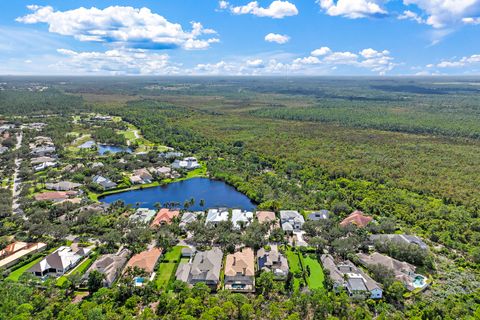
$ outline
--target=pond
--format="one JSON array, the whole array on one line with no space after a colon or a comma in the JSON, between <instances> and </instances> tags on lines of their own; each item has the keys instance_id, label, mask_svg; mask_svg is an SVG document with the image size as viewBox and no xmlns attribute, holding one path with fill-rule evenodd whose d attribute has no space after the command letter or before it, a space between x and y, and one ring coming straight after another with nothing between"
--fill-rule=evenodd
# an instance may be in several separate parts
<instances>
[{"instance_id":1,"label":"pond","mask_svg":"<svg viewBox=\"0 0 480 320\"><path fill-rule=\"evenodd\" d=\"M108 152L113 153L111 154L122 152L132 153L132 149L128 148L129 147L124 147L111 145L99 144L98 147L98 153L101 155L103 155Z\"/></svg>"},{"instance_id":2,"label":"pond","mask_svg":"<svg viewBox=\"0 0 480 320\"><path fill-rule=\"evenodd\" d=\"M111 203L120 200L135 207L137 203L143 208L155 209L155 203L159 202L161 204L176 202L182 207L185 202L193 198L196 202L187 209L192 210L197 210L202 211L211 208L219 207L236 208L247 210L253 210L256 206L248 197L224 182L205 178L193 178L187 180L171 183L163 186L127 191L120 193L105 196L98 200L107 203ZM200 206L201 198L205 202L204 206Z\"/></svg>"}]
</instances>

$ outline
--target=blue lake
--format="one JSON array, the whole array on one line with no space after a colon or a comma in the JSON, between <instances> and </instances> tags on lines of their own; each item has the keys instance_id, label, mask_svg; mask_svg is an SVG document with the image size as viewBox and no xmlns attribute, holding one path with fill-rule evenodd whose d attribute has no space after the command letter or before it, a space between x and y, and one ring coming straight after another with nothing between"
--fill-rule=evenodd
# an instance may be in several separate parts
<instances>
[{"instance_id":1,"label":"blue lake","mask_svg":"<svg viewBox=\"0 0 480 320\"><path fill-rule=\"evenodd\" d=\"M234 208L238 208L246 210L253 210L256 206L247 196L239 192L233 187L223 182L206 178L194 178L169 184L162 186L135 190L109 195L99 199L101 202L110 203L120 200L135 207L138 202L140 207L155 209L154 205L158 202L162 204L169 202L179 202L181 209L185 201L190 200L191 198L195 199L195 204L188 209L191 210L198 210L202 211L209 208L221 207ZM204 207L199 205L202 198L205 202Z\"/></svg>"},{"instance_id":2,"label":"blue lake","mask_svg":"<svg viewBox=\"0 0 480 320\"><path fill-rule=\"evenodd\" d=\"M101 155L103 155L108 152L113 153L111 154L122 152L132 153L132 151L130 148L126 147L122 147L118 146L110 145L99 144L98 147L98 153Z\"/></svg>"}]
</instances>

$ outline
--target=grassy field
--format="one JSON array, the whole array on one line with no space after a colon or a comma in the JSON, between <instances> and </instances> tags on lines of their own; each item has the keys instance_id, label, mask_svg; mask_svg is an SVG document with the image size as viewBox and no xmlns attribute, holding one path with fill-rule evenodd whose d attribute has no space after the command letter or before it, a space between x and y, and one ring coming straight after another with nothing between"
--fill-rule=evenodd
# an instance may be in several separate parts
<instances>
[{"instance_id":1,"label":"grassy field","mask_svg":"<svg viewBox=\"0 0 480 320\"><path fill-rule=\"evenodd\" d=\"M310 275L307 279L307 282L310 289L324 289L324 278L325 278L323 270L318 260L309 256L308 256L302 260L305 266L305 268L309 267L310 271Z\"/></svg>"},{"instance_id":2,"label":"grassy field","mask_svg":"<svg viewBox=\"0 0 480 320\"><path fill-rule=\"evenodd\" d=\"M156 279L155 281L158 289L165 289L167 286L172 276L174 276L174 272L177 265L177 263L173 263L167 262L169 263L160 263L159 268L158 266L157 271Z\"/></svg>"},{"instance_id":3,"label":"grassy field","mask_svg":"<svg viewBox=\"0 0 480 320\"><path fill-rule=\"evenodd\" d=\"M41 261L44 257L40 257L31 262L17 269L8 275L7 280L18 281L22 274L32 267L32 266Z\"/></svg>"},{"instance_id":4,"label":"grassy field","mask_svg":"<svg viewBox=\"0 0 480 320\"><path fill-rule=\"evenodd\" d=\"M290 270L294 275L297 273L302 272L302 268L301 266L299 257L297 252L293 251L291 250L293 249L289 249L286 251L286 255L288 262ZM294 282L294 288L295 290L299 289L300 285L300 278L294 277L293 276Z\"/></svg>"},{"instance_id":5,"label":"grassy field","mask_svg":"<svg viewBox=\"0 0 480 320\"><path fill-rule=\"evenodd\" d=\"M57 279L56 285L58 286L62 286L63 284L67 279L69 275L73 275L78 274L82 275L88 268L92 263L93 262L93 258L87 258L72 271L67 275L62 276Z\"/></svg>"},{"instance_id":6,"label":"grassy field","mask_svg":"<svg viewBox=\"0 0 480 320\"><path fill-rule=\"evenodd\" d=\"M174 247L169 250L169 251L165 253L163 260L165 261L172 262L179 262L181 258L181 251L184 246L174 246Z\"/></svg>"}]
</instances>

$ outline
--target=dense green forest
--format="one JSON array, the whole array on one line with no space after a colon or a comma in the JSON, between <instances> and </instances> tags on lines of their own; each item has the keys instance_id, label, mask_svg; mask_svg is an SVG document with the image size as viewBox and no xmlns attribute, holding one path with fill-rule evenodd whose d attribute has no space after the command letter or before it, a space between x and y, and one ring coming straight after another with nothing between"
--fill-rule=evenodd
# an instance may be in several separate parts
<instances>
[{"instance_id":1,"label":"dense green forest","mask_svg":"<svg viewBox=\"0 0 480 320\"><path fill-rule=\"evenodd\" d=\"M80 303L71 303L73 294L67 283L61 288L49 283L37 288L24 283L5 282L0 285L0 319L129 319L133 318L188 319L473 319L480 318L479 266L480 262L480 170L480 103L475 79L384 79L281 79L203 78L199 79L109 78L100 80L91 78L34 79L50 88L45 92L30 92L20 89L28 86L23 79L14 79L15 88L0 92L0 114L19 115L46 113L64 114L90 111L119 116L139 128L146 139L196 156L206 163L211 176L226 181L251 198L263 209L329 209L338 221L356 208L367 212L380 222L393 220L395 227L392 231L416 234L432 242L437 258L433 261L411 253L408 248L392 249L387 243L379 249L385 252L437 270L435 284L430 291L407 300L400 294L390 290L384 302L352 301L343 293L336 294L332 291L286 292L268 279L261 279L258 289L263 293L254 297L223 292L211 296L203 285L189 289L176 282L173 291L164 292L152 287L135 288L127 280L110 289L101 289ZM140 248L152 237L149 231L116 222L118 214L99 215L86 213L67 225L72 230L99 236L107 245L123 235ZM69 207L60 207L49 214L40 202L31 212L31 220L21 229L37 236L47 232L56 234L58 242L69 230L50 223L50 216L70 215ZM60 118L52 118L49 134L57 141L68 141L64 133L71 128ZM115 136L110 127L95 130L96 139L105 141ZM24 223L12 216L1 228L7 233ZM108 166L121 166L113 160ZM312 236L320 236L311 228Z\"/></svg>"}]
</instances>

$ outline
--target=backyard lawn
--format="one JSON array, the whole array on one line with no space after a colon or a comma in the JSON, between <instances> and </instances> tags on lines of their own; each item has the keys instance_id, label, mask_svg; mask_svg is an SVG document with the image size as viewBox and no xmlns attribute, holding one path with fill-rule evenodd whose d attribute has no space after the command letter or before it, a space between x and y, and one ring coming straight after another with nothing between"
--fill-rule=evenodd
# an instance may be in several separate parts
<instances>
[{"instance_id":1,"label":"backyard lawn","mask_svg":"<svg viewBox=\"0 0 480 320\"><path fill-rule=\"evenodd\" d=\"M14 281L18 281L21 275L30 268L37 263L43 259L45 257L38 257L40 258L36 259L29 263L21 267L10 273L7 279Z\"/></svg>"},{"instance_id":2,"label":"backyard lawn","mask_svg":"<svg viewBox=\"0 0 480 320\"><path fill-rule=\"evenodd\" d=\"M165 289L167 286L172 276L177 265L177 263L166 262L164 263L160 263L160 264L157 270L156 281L155 279L156 283L158 289Z\"/></svg>"},{"instance_id":3,"label":"backyard lawn","mask_svg":"<svg viewBox=\"0 0 480 320\"><path fill-rule=\"evenodd\" d=\"M184 246L175 246L166 252L163 258L164 261L173 262L179 262L181 257L181 251Z\"/></svg>"},{"instance_id":4,"label":"backyard lawn","mask_svg":"<svg viewBox=\"0 0 480 320\"><path fill-rule=\"evenodd\" d=\"M300 279L296 277L295 278L295 274L299 272L302 272L302 268L300 262L297 252L293 251L289 248L286 252L286 254L290 270L294 275L293 280L294 278L294 282L293 286L295 290L299 289L300 285Z\"/></svg>"},{"instance_id":5,"label":"backyard lawn","mask_svg":"<svg viewBox=\"0 0 480 320\"><path fill-rule=\"evenodd\" d=\"M62 284L66 281L68 276L71 275L78 274L82 275L88 268L91 264L92 264L93 260L92 258L87 258L72 271L67 275L62 275L64 276L59 277L56 283L57 286L62 286Z\"/></svg>"},{"instance_id":6,"label":"backyard lawn","mask_svg":"<svg viewBox=\"0 0 480 320\"><path fill-rule=\"evenodd\" d=\"M309 256L307 256L307 257L303 259L304 265L309 267L310 271L310 275L307 280L309 288L312 289L319 289L324 288L324 273L322 268L320 264L316 258L313 258Z\"/></svg>"}]
</instances>

